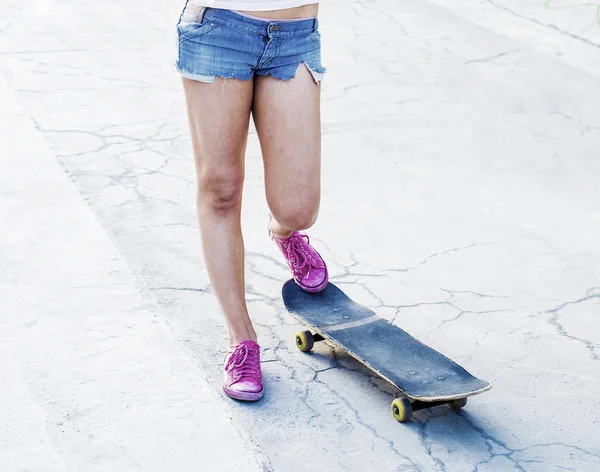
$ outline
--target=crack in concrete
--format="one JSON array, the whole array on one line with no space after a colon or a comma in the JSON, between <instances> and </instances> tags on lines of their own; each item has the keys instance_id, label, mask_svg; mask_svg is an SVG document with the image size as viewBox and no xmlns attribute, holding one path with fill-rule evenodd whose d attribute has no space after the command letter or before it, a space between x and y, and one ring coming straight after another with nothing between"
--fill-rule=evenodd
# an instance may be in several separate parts
<instances>
[{"instance_id":1,"label":"crack in concrete","mask_svg":"<svg viewBox=\"0 0 600 472\"><path fill-rule=\"evenodd\" d=\"M583 344L590 353L592 358L595 360L600 360L600 355L596 351L596 349L600 348L600 345L583 338L569 334L567 330L560 321L560 312L565 308L570 306L577 305L593 300L600 300L600 287L594 287L589 289L585 297L572 301L566 302L551 310L544 312L550 315L549 322L551 325L555 327L560 336L563 336L569 339Z\"/></svg>"},{"instance_id":2,"label":"crack in concrete","mask_svg":"<svg viewBox=\"0 0 600 472\"><path fill-rule=\"evenodd\" d=\"M451 298L454 298L456 294L467 294L476 296L478 298L510 298L506 296L501 296L495 295L485 294L473 291L465 290L452 290L448 289L438 286L439 289L449 294Z\"/></svg>"},{"instance_id":3,"label":"crack in concrete","mask_svg":"<svg viewBox=\"0 0 600 472\"><path fill-rule=\"evenodd\" d=\"M383 441L397 457L408 462L409 469L403 469L406 470L411 470L415 472L421 472L421 468L410 457L403 454L399 451L393 441L383 436L372 426L364 421L361 417L358 410L351 405L349 401L345 399L342 395L326 383L319 380L319 372L315 372L315 376L312 381L321 385L329 391L345 405L352 413L356 419L356 422L370 432L373 438L372 450L374 447L374 443L376 439Z\"/></svg>"},{"instance_id":4,"label":"crack in concrete","mask_svg":"<svg viewBox=\"0 0 600 472\"><path fill-rule=\"evenodd\" d=\"M433 454L433 450L431 443L428 438L427 427L429 422L432 417L431 412L428 412L429 416L424 420L418 421L421 425L421 429L419 435L420 441L427 454L427 456L431 458L438 468L437 472L446 472L446 466L444 462L439 458Z\"/></svg>"},{"instance_id":5,"label":"crack in concrete","mask_svg":"<svg viewBox=\"0 0 600 472\"><path fill-rule=\"evenodd\" d=\"M489 242L484 242L482 243L474 243L464 246L456 248L451 248L444 251L431 254L425 259L418 263L414 266L400 269L383 269L383 271L390 272L398 272L402 273L410 271L415 270L426 264L435 258L440 257L452 253L464 251L472 248L482 246L491 243Z\"/></svg>"},{"instance_id":6,"label":"crack in concrete","mask_svg":"<svg viewBox=\"0 0 600 472\"><path fill-rule=\"evenodd\" d=\"M551 24L545 23L541 21L534 18L523 15L503 5L501 5L497 2L493 0L487 0L488 3L496 8L504 11L516 17L533 23L545 28L552 29L560 34L571 38L593 47L596 48L600 48L600 44L598 44L588 39L565 30Z\"/></svg>"},{"instance_id":7,"label":"crack in concrete","mask_svg":"<svg viewBox=\"0 0 600 472\"><path fill-rule=\"evenodd\" d=\"M432 334L438 330L447 323L453 322L459 319L466 314L476 314L480 315L494 313L509 312L513 312L513 310L497 309L498 310L477 311L461 310L459 314L453 318L448 319L444 320L436 327L427 334ZM459 308L452 305L455 308Z\"/></svg>"},{"instance_id":8,"label":"crack in concrete","mask_svg":"<svg viewBox=\"0 0 600 472\"><path fill-rule=\"evenodd\" d=\"M467 64L482 63L487 63L499 58L512 54L516 53L521 52L520 48L515 50L511 50L498 53L484 58L469 60L465 61L464 64L469 65Z\"/></svg>"}]
</instances>

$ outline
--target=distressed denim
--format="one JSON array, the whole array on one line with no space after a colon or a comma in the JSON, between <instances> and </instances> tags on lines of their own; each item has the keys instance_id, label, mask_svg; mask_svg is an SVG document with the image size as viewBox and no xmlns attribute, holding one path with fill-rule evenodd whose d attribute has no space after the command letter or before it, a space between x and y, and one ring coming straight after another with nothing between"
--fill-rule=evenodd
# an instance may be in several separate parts
<instances>
[{"instance_id":1,"label":"distressed denim","mask_svg":"<svg viewBox=\"0 0 600 472\"><path fill-rule=\"evenodd\" d=\"M198 0L188 0L177 23L178 43L178 55L175 67L183 77L208 83L214 82L215 77L230 79L249 80L255 75L271 75L276 78L287 81L295 77L301 65L305 64L317 84L322 80L325 69L321 63L321 54L319 26L317 18L281 21L248 17L229 10L208 8L197 5Z\"/></svg>"}]
</instances>

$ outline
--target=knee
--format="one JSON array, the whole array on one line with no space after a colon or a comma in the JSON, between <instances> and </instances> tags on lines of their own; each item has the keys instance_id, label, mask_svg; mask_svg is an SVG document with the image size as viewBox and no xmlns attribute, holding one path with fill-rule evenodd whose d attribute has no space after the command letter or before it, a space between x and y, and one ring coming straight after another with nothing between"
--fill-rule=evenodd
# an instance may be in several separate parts
<instances>
[{"instance_id":1,"label":"knee","mask_svg":"<svg viewBox=\"0 0 600 472\"><path fill-rule=\"evenodd\" d=\"M298 202L285 208L275 209L272 212L275 219L283 226L291 230L300 231L308 229L314 224L317 219L319 210L319 201L317 199L306 203Z\"/></svg>"},{"instance_id":2,"label":"knee","mask_svg":"<svg viewBox=\"0 0 600 472\"><path fill-rule=\"evenodd\" d=\"M214 212L227 212L233 210L237 210L241 204L243 184L243 173L235 171L229 172L221 172L198 176L198 204Z\"/></svg>"}]
</instances>

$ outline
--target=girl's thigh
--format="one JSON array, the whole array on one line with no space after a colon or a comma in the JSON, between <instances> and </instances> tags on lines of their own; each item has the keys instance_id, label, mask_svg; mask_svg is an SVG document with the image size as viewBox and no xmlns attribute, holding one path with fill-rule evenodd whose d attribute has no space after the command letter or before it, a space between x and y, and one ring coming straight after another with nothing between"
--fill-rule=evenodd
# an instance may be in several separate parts
<instances>
[{"instance_id":1,"label":"girl's thigh","mask_svg":"<svg viewBox=\"0 0 600 472\"><path fill-rule=\"evenodd\" d=\"M206 83L183 78L190 130L199 184L206 183L219 187L220 183L228 187L235 183L242 185L244 173L244 161L253 96L253 80L243 81L216 77L213 83Z\"/></svg>"},{"instance_id":2,"label":"girl's thigh","mask_svg":"<svg viewBox=\"0 0 600 472\"><path fill-rule=\"evenodd\" d=\"M276 219L285 219L286 215L294 219L299 219L298 225L305 226L312 224L318 211L320 197L321 155L320 87L307 67L301 64L295 77L288 81L283 81L270 76L255 76L253 114L263 154L265 173L265 185L268 204Z\"/></svg>"}]
</instances>

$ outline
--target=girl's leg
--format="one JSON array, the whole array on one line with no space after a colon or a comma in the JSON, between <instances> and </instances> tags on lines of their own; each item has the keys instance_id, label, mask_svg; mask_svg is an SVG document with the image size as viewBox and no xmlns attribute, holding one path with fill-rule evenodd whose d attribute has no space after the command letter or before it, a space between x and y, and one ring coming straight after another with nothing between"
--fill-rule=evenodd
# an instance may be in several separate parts
<instances>
[{"instance_id":1,"label":"girl's leg","mask_svg":"<svg viewBox=\"0 0 600 472\"><path fill-rule=\"evenodd\" d=\"M321 129L320 122L320 85L316 84L312 74L305 66L301 65L296 76L287 82L276 79L271 76L256 76L253 115L261 145L264 160L266 195L271 212L270 233L284 255L297 284L307 292L318 292L324 289L328 282L328 273L325 263L317 251L310 245L308 237L297 232L313 225L318 215L320 200Z\"/></svg>"},{"instance_id":2,"label":"girl's leg","mask_svg":"<svg viewBox=\"0 0 600 472\"><path fill-rule=\"evenodd\" d=\"M183 78L197 177L197 208L204 258L211 285L225 316L231 345L235 345L245 340L256 341L256 335L249 317L245 299L244 262L244 249L241 228L241 200L244 177L244 161L253 95L253 81L225 80L217 77L212 85Z\"/></svg>"},{"instance_id":3,"label":"girl's leg","mask_svg":"<svg viewBox=\"0 0 600 472\"><path fill-rule=\"evenodd\" d=\"M296 77L286 82L276 79L271 76L256 76L254 97L253 116L260 141L264 162L266 195L268 204L272 214L271 233L279 238L291 236L292 231L307 229L317 220L320 201L321 149L320 88L307 68L301 65Z\"/></svg>"}]
</instances>

